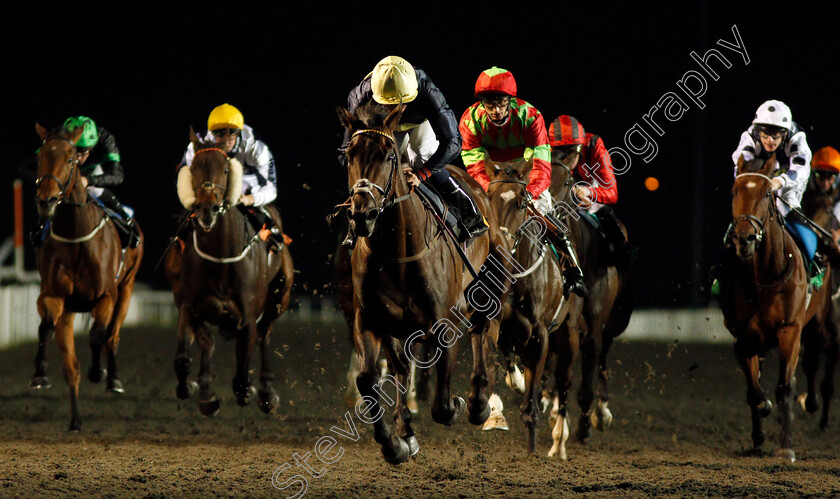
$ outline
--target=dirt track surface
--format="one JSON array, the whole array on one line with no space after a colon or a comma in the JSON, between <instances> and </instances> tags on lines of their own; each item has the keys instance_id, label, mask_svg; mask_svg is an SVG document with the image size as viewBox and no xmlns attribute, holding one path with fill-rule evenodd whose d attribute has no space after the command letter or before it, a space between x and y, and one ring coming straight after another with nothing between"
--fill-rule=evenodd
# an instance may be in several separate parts
<instances>
[{"instance_id":1,"label":"dirt track surface","mask_svg":"<svg viewBox=\"0 0 840 499\"><path fill-rule=\"evenodd\" d=\"M369 427L356 420L361 437L357 443L338 439L345 452L336 463L324 466L312 455L307 462L327 472L319 478L308 477L308 497L568 497L688 497L840 497L840 438L836 431L819 432L816 418L798 410L793 432L797 462L788 465L772 457L779 431L775 415L765 420L767 454L758 458L743 455L750 444L749 410L745 402L745 384L730 347L617 342L612 353L611 409L616 420L607 432L595 432L586 445L568 441L569 462L544 457L552 442L546 416L540 424L539 457L525 455L525 431L518 417L516 396L505 387L501 392L511 431L482 432L462 418L450 428L432 423L426 402L414 422L421 449L416 457L397 467L385 464ZM275 415L263 415L255 405L238 408L232 393L233 345L218 339L214 365L216 391L223 400L220 414L210 419L198 414L196 400L181 402L174 397L175 377L172 364L176 343L175 330L130 329L123 331L119 363L126 392L122 397L103 393L104 387L82 379L80 405L83 429L80 433L66 433L70 406L55 342L47 348L52 389L34 393L28 387L36 345L24 345L0 353L0 497L90 496L99 497L289 497L300 487L294 485L282 491L272 487L272 474L280 466L313 451L316 442L335 425L345 429L344 372L349 351L343 326L296 326L282 320L275 329L273 362L281 404ZM464 343L453 391L466 398L469 354ZM771 395L776 376L774 356L767 359L762 384ZM86 334L76 336L83 372L89 363ZM836 400L832 405L834 428L840 427L840 409ZM294 467L279 475L282 481L304 470ZM580 411L572 402L572 433Z\"/></svg>"}]
</instances>

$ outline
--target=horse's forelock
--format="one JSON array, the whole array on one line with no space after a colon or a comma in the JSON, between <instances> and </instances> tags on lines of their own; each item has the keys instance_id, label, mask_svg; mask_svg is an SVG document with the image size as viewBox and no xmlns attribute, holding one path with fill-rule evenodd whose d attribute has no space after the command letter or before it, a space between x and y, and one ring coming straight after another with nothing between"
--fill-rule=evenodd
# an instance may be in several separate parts
<instances>
[{"instance_id":1,"label":"horse's forelock","mask_svg":"<svg viewBox=\"0 0 840 499\"><path fill-rule=\"evenodd\" d=\"M369 101L369 102L359 107L356 111L355 115L364 126L368 128L372 128L383 125L390 112L388 108L374 101Z\"/></svg>"},{"instance_id":2,"label":"horse's forelock","mask_svg":"<svg viewBox=\"0 0 840 499\"><path fill-rule=\"evenodd\" d=\"M765 164L765 160L757 157L745 162L739 170L740 173L754 173L762 170Z\"/></svg>"}]
</instances>

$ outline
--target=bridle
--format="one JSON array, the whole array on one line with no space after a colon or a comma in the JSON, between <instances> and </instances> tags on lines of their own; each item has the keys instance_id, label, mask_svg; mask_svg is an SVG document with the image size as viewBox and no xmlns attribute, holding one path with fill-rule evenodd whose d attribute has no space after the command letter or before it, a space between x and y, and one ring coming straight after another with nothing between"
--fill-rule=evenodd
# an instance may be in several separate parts
<instances>
[{"instance_id":1,"label":"bridle","mask_svg":"<svg viewBox=\"0 0 840 499\"><path fill-rule=\"evenodd\" d=\"M794 268L791 262L792 254L789 254L786 247L786 240L782 220L775 203L775 196L770 189L766 195L769 199L769 205L767 217L763 220L751 214L743 214L733 219L730 231L727 235L732 241L737 237L734 233L735 226L742 221L746 221L753 227L756 232L755 241L757 245L762 243L766 225L771 220L776 219L782 231L783 235L782 239L783 245L782 252L786 259L786 263L787 269L780 278L768 284L764 284L748 279L753 284L761 288L770 288L775 287L788 281L792 274ZM748 176L753 176L765 179L769 185L771 181L770 177L760 173L749 172L736 175L735 179ZM755 258L755 252L752 257Z\"/></svg>"},{"instance_id":2,"label":"bridle","mask_svg":"<svg viewBox=\"0 0 840 499\"><path fill-rule=\"evenodd\" d=\"M196 151L194 157L206 152L217 152L221 154L225 157L225 168L224 173L225 181L225 185L221 185L208 181L204 182L193 190L197 195L199 190L207 192L212 192L217 201L221 196L222 202L218 205L214 205L212 209L222 215L229 209L230 205L225 195L228 188L227 184L229 179L230 171L230 165L229 158L226 152L219 148L212 147L210 148L200 149ZM221 195L217 195L217 191L221 191Z\"/></svg>"},{"instance_id":3,"label":"bridle","mask_svg":"<svg viewBox=\"0 0 840 499\"><path fill-rule=\"evenodd\" d=\"M399 149L396 144L396 140L392 134L380 130L372 129L361 129L354 132L351 137L351 141L356 137L362 135L377 135L385 137L389 139L392 149L386 159L390 169L386 187L384 188L366 178L362 178L356 181L354 185L350 188L350 193L351 197L359 194L365 196L370 196L378 213L382 213L386 209L410 198L411 192L405 195L394 198L394 179L399 162ZM373 194L373 189L376 189L381 194L381 203Z\"/></svg>"},{"instance_id":4,"label":"bridle","mask_svg":"<svg viewBox=\"0 0 840 499\"><path fill-rule=\"evenodd\" d=\"M67 179L63 182L54 175L49 174L38 177L34 183L37 190L44 180L53 180L59 186L59 193L57 197L57 203L68 202L69 195L68 188L71 187L71 183L78 174L78 165L79 161L76 155L75 145L71 140L63 136L57 135L47 138L44 142L44 147L50 140L63 140L69 143L73 149L70 158L67 162L70 168L68 174ZM75 186L75 181L72 185Z\"/></svg>"}]
</instances>

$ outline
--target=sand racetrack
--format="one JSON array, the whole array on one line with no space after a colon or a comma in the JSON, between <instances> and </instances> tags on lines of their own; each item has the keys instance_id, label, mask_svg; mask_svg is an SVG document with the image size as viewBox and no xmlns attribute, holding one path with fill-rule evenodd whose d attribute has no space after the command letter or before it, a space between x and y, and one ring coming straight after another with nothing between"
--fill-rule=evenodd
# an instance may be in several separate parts
<instances>
[{"instance_id":1,"label":"sand racetrack","mask_svg":"<svg viewBox=\"0 0 840 499\"><path fill-rule=\"evenodd\" d=\"M308 461L322 477L308 477L307 496L360 497L659 497L836 497L840 495L840 438L836 431L820 432L816 418L797 409L793 432L797 462L788 465L772 457L779 431L775 413L764 422L768 437L763 457L743 455L750 444L749 410L745 402L745 384L729 346L616 342L612 352L611 409L616 420L607 432L595 432L587 444L568 443L569 462L544 457L551 443L546 414L540 425L539 458L525 454L525 430L518 417L517 398L506 386L501 393L511 427L509 432L483 432L462 418L450 428L432 423L426 402L414 422L421 449L416 457L398 467L385 463L367 425L355 421L361 437L357 443L338 438L345 454L328 466L311 456ZM53 388L43 392L28 390L36 345L26 344L0 353L0 497L84 496L97 497L289 497L300 488L296 485L281 491L272 486L272 473L286 462L294 463L293 454L313 453L314 444L335 425L345 427L343 394L348 347L343 325L298 325L282 319L275 327L273 364L281 404L276 414L263 415L255 405L239 408L232 393L233 345L218 339L214 365L216 392L223 398L221 413L211 419L198 414L196 400L177 401L172 361L176 343L174 330L124 329L119 360L125 395L104 394L104 385L92 385L83 375L80 402L83 430L68 434L69 406L58 350L52 339L47 350ZM453 392L466 397L470 358L464 342ZM768 356L762 384L771 395L776 378L776 356ZM76 334L83 374L89 362L86 334ZM832 404L834 428L840 427L840 411L836 398ZM304 469L292 468L280 475L284 480ZM572 403L573 433L580 410ZM800 368L799 389L805 387Z\"/></svg>"}]
</instances>

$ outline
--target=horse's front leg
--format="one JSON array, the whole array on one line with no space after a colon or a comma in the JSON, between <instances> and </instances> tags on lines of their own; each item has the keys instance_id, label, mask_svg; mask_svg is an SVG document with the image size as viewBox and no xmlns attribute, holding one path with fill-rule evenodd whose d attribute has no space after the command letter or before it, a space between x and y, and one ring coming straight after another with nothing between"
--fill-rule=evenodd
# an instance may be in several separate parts
<instances>
[{"instance_id":1,"label":"horse's front leg","mask_svg":"<svg viewBox=\"0 0 840 499\"><path fill-rule=\"evenodd\" d=\"M797 366L800 350L801 328L794 325L780 328L777 334L779 341L779 378L775 393L780 412L781 421L780 442L780 447L776 452L776 456L791 462L795 461L795 454L792 448L792 432L791 425L793 418L793 410L794 402L792 382Z\"/></svg>"},{"instance_id":2,"label":"horse's front leg","mask_svg":"<svg viewBox=\"0 0 840 499\"><path fill-rule=\"evenodd\" d=\"M609 428L613 419L611 411L608 407L609 397L608 384L609 372L607 366L607 356L614 339L610 336L602 338L602 346L599 354L598 367L598 388L596 393L597 405L593 410L590 419L593 426L597 429L602 431Z\"/></svg>"},{"instance_id":3,"label":"horse's front leg","mask_svg":"<svg viewBox=\"0 0 840 499\"><path fill-rule=\"evenodd\" d=\"M383 343L391 366L396 375L396 384L392 377L388 377L394 387L383 386L385 378L379 380L380 391L387 400L389 396L383 393L386 389L394 388L397 399L394 409L394 417L397 427L397 435L409 445L409 454L413 457L420 449L413 429L411 425L413 414L408 404L411 387L411 377L410 370L415 369L414 363L410 362L403 348L396 339Z\"/></svg>"},{"instance_id":4,"label":"horse's front leg","mask_svg":"<svg viewBox=\"0 0 840 499\"><path fill-rule=\"evenodd\" d=\"M266 414L270 413L279 402L279 398L272 384L275 377L270 367L268 349L271 330L269 326L263 326L258 326L259 338L259 345L261 366L259 375L260 387L258 394L258 404L261 410Z\"/></svg>"},{"instance_id":5,"label":"horse's front leg","mask_svg":"<svg viewBox=\"0 0 840 499\"><path fill-rule=\"evenodd\" d=\"M548 334L545 325L539 322L534 325L525 350L524 375L526 388L520 407L521 417L528 430L528 452L536 455L536 437L539 420L539 413L537 401L537 395L540 391L543 372L548 350Z\"/></svg>"},{"instance_id":6,"label":"horse's front leg","mask_svg":"<svg viewBox=\"0 0 840 499\"><path fill-rule=\"evenodd\" d=\"M38 329L38 336L39 340L38 347L35 359L35 372L30 383L30 388L35 389L47 389L51 387L51 383L47 375L47 370L48 364L46 360L46 345L53 334L55 329L55 324L52 315L44 315Z\"/></svg>"},{"instance_id":7,"label":"horse's front leg","mask_svg":"<svg viewBox=\"0 0 840 499\"><path fill-rule=\"evenodd\" d=\"M822 414L819 425L822 430L828 429L830 402L834 393L834 374L840 359L840 348L834 326L829 326L829 334L831 335L830 342L826 350L826 362L824 376L821 385L822 403L823 401Z\"/></svg>"},{"instance_id":8,"label":"horse's front leg","mask_svg":"<svg viewBox=\"0 0 840 499\"><path fill-rule=\"evenodd\" d=\"M436 362L436 392L432 407L432 417L435 422L448 426L453 425L467 403L460 397L452 397L450 393L451 376L453 372L457 357L457 341L448 345L446 341L441 341L438 335L434 335L439 340L435 345L440 353ZM475 392L475 383L472 388Z\"/></svg>"},{"instance_id":9,"label":"horse's front leg","mask_svg":"<svg viewBox=\"0 0 840 499\"><path fill-rule=\"evenodd\" d=\"M206 325L199 319L191 318L195 339L201 352L201 357L198 378L199 393L198 395L199 409L202 414L206 416L212 416L217 414L220 408L220 403L214 391L211 386L214 376L210 371L210 361L214 352L214 341Z\"/></svg>"},{"instance_id":10,"label":"horse's front leg","mask_svg":"<svg viewBox=\"0 0 840 499\"><path fill-rule=\"evenodd\" d=\"M109 339L108 328L113 312L114 301L109 295L105 295L99 300L91 311L91 315L93 320L93 325L89 333L89 342L92 354L91 359L91 364L87 374L90 381L97 384L104 376L108 375L107 371L101 368L100 360L102 348Z\"/></svg>"},{"instance_id":11,"label":"horse's front leg","mask_svg":"<svg viewBox=\"0 0 840 499\"><path fill-rule=\"evenodd\" d=\"M190 314L189 307L182 304L179 310L178 333L178 343L175 358L173 362L174 368L178 382L176 388L176 396L182 400L190 398L194 396L198 390L198 384L193 381L188 381L191 365L191 357L190 350L194 337L194 333Z\"/></svg>"},{"instance_id":12,"label":"horse's front leg","mask_svg":"<svg viewBox=\"0 0 840 499\"><path fill-rule=\"evenodd\" d=\"M551 417L554 421L552 432L553 445L546 456L550 457L557 456L563 460L567 460L566 442L570 433L567 414L568 400L572 382L573 365L579 350L579 337L580 333L577 328L571 328L567 321L552 335L553 347L556 353L555 378L555 386L557 393L554 406L551 411Z\"/></svg>"},{"instance_id":13,"label":"horse's front leg","mask_svg":"<svg viewBox=\"0 0 840 499\"><path fill-rule=\"evenodd\" d=\"M80 377L79 363L75 351L75 344L73 334L73 322L75 314L66 312L58 317L55 332L56 341L63 356L65 377L67 382L70 394L71 412L71 419L68 431L79 431L81 428L81 423L78 411L78 400Z\"/></svg>"},{"instance_id":14,"label":"horse's front leg","mask_svg":"<svg viewBox=\"0 0 840 499\"><path fill-rule=\"evenodd\" d=\"M581 380L577 395L577 399L581 412L576 437L577 441L584 442L591 436L591 416L590 412L592 403L594 399L594 391L593 387L595 374L601 348L601 336L603 325L599 323L590 329L589 334L581 345Z\"/></svg>"},{"instance_id":15,"label":"horse's front leg","mask_svg":"<svg viewBox=\"0 0 840 499\"><path fill-rule=\"evenodd\" d=\"M498 329L500 320L496 319L490 319L484 316L480 317L475 313L472 319L476 322L469 332L473 356L473 370L471 376L471 391L468 402L469 422L474 425L483 425L491 414L491 408L488 403L489 383L487 360L486 338L492 326Z\"/></svg>"},{"instance_id":16,"label":"horse's front leg","mask_svg":"<svg viewBox=\"0 0 840 499\"><path fill-rule=\"evenodd\" d=\"M762 429L761 418L768 417L772 410L772 404L765 394L759 382L760 374L760 360L758 355L749 350L744 341L736 341L740 337L736 335L735 350L736 358L746 378L747 388L746 398L751 410L753 450L759 452L765 438L765 434Z\"/></svg>"},{"instance_id":17,"label":"horse's front leg","mask_svg":"<svg viewBox=\"0 0 840 499\"><path fill-rule=\"evenodd\" d=\"M810 413L813 413L819 410L819 404L816 393L816 380L819 364L820 351L822 336L822 332L815 327L809 324L803 332L802 338L802 365L806 378L807 389L806 393L801 394L797 399L803 409Z\"/></svg>"},{"instance_id":18,"label":"horse's front leg","mask_svg":"<svg viewBox=\"0 0 840 499\"><path fill-rule=\"evenodd\" d=\"M105 344L107 356L107 366L106 391L116 393L123 393L124 391L121 381L119 380L116 359L120 337L121 327L127 314L134 285L133 277L117 288L119 292L113 311L112 317L109 323L109 337Z\"/></svg>"},{"instance_id":19,"label":"horse's front leg","mask_svg":"<svg viewBox=\"0 0 840 499\"><path fill-rule=\"evenodd\" d=\"M256 390L251 385L249 370L251 357L258 337L255 320L250 319L243 328L236 332L236 373L233 379L233 390L237 398L237 402L241 407L249 404L251 398L256 394ZM252 317L251 313L243 310L247 317Z\"/></svg>"},{"instance_id":20,"label":"horse's front leg","mask_svg":"<svg viewBox=\"0 0 840 499\"><path fill-rule=\"evenodd\" d=\"M361 396L355 407L355 412L362 422L374 425L374 440L380 444L384 458L391 464L399 464L406 461L410 456L410 451L408 443L397 436L393 436L390 428L383 418L385 410L379 404L379 372L377 364L377 358L381 347L380 340L368 329L362 327L360 314L357 313L354 328L354 339L361 364L361 368L356 380L357 386Z\"/></svg>"}]
</instances>

